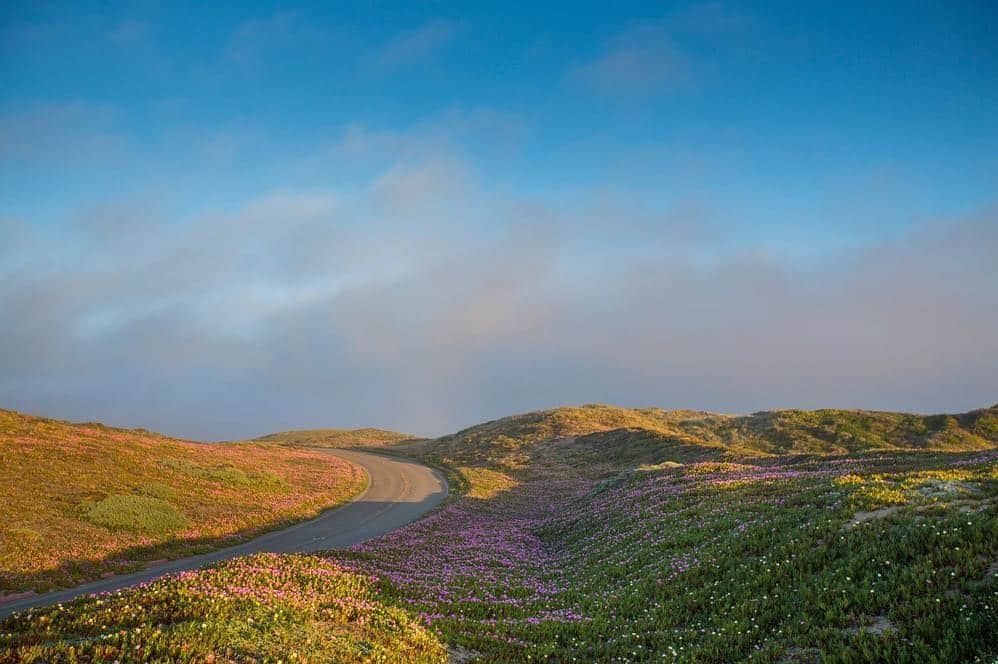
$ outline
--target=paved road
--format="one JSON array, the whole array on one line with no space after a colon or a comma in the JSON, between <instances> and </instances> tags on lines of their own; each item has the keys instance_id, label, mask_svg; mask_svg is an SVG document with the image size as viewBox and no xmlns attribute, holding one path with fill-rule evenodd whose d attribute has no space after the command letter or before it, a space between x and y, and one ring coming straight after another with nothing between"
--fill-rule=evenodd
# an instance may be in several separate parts
<instances>
[{"instance_id":1,"label":"paved road","mask_svg":"<svg viewBox=\"0 0 998 664\"><path fill-rule=\"evenodd\" d=\"M322 450L357 464L365 469L371 479L367 491L349 503L324 513L316 518L281 530L268 533L239 545L169 562L133 573L96 581L72 588L29 597L0 604L0 617L35 606L43 606L68 601L80 595L112 591L172 573L200 568L205 565L238 556L261 552L306 552L352 545L391 531L416 519L440 503L447 495L447 484L442 474L415 461L354 450Z\"/></svg>"}]
</instances>

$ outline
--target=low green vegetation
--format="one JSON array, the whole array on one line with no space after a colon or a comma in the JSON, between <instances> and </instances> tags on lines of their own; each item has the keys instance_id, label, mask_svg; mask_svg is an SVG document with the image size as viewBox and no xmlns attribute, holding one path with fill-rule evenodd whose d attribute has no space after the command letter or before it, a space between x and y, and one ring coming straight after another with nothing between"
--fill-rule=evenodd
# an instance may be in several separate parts
<instances>
[{"instance_id":1,"label":"low green vegetation","mask_svg":"<svg viewBox=\"0 0 998 664\"><path fill-rule=\"evenodd\" d=\"M716 441L733 447L776 453L801 452L828 453L844 453L877 449L971 450L992 448L998 438L998 406L959 415L919 415L866 411L822 410L811 411L791 410L759 413L749 416L709 422L702 425L692 420L681 424L685 429L710 441Z\"/></svg>"},{"instance_id":2,"label":"low green vegetation","mask_svg":"<svg viewBox=\"0 0 998 664\"><path fill-rule=\"evenodd\" d=\"M405 442L398 446L442 465L498 465L512 469L549 453L561 454L561 447L534 444L560 440L565 444L579 442L593 446L601 460L609 450L620 463L663 454L663 449L672 448L670 455L684 449L690 459L719 450L748 455L772 455L797 453L842 454L876 450L911 450L965 451L990 449L998 444L998 405L958 415L918 415L872 411L817 410L813 411L791 410L767 411L745 416L721 415L698 411L668 411L656 408L630 409L594 404L581 407L566 407L511 416L483 424L434 440Z\"/></svg>"},{"instance_id":3,"label":"low green vegetation","mask_svg":"<svg viewBox=\"0 0 998 664\"><path fill-rule=\"evenodd\" d=\"M404 441L418 440L415 436L375 428L362 428L358 429L324 429L298 430L274 433L253 439L253 442L263 442L289 446L342 448L349 447L367 447L397 444Z\"/></svg>"},{"instance_id":4,"label":"low green vegetation","mask_svg":"<svg viewBox=\"0 0 998 664\"><path fill-rule=\"evenodd\" d=\"M357 616L389 610L403 625L421 625L420 650L384 655L384 661L558 661L638 662L642 661L799 663L816 662L994 662L998 656L998 452L990 423L996 408L955 416L921 416L843 411L783 411L740 417L591 406L513 416L431 441L408 442L390 448L445 468L451 480L452 497L440 510L397 531L353 547L305 557L268 559L268 574L281 580L274 594L310 592L313 582L295 572L304 559L368 581ZM0 624L9 654L49 657L108 639L147 654L166 635L198 619L210 626L197 652L244 662L294 654L298 661L358 661L357 643L373 639L344 631L344 642L332 645L315 634L313 615L284 622L254 616L264 627L250 628L242 610L220 598L216 612L194 597L174 595L170 616L149 611L162 593L140 588L110 597L115 612L105 613L88 598L58 609L37 610ZM257 639L262 632L276 644L297 644L266 650ZM337 593L320 588L318 601L336 602ZM124 661L140 659L120 648L110 654Z\"/></svg>"},{"instance_id":5,"label":"low green vegetation","mask_svg":"<svg viewBox=\"0 0 998 664\"><path fill-rule=\"evenodd\" d=\"M433 441L404 446L405 452L446 468L464 495L434 517L336 558L354 562L355 569L391 580L384 597L420 613L445 642L477 652L481 661L574 661L803 662L832 661L993 662L998 651L998 439L978 424L995 416L996 407L953 417L834 411L762 413L744 417L590 406L513 416ZM420 554L407 554L418 541Z\"/></svg>"},{"instance_id":6,"label":"low green vegetation","mask_svg":"<svg viewBox=\"0 0 998 664\"><path fill-rule=\"evenodd\" d=\"M207 571L189 572L134 590L80 600L68 608L29 611L6 621L0 634L0 662L193 662L230 661L284 662L323 661L358 662L406 662L441 661L446 653L437 639L402 610L384 605L376 599L371 578L349 572L333 562L310 556L263 554L229 561Z\"/></svg>"},{"instance_id":7,"label":"low green vegetation","mask_svg":"<svg viewBox=\"0 0 998 664\"><path fill-rule=\"evenodd\" d=\"M92 523L116 531L123 530L149 534L166 534L179 530L188 524L186 517L170 503L160 498L132 494L128 495L114 494L84 508L86 519Z\"/></svg>"},{"instance_id":8,"label":"low green vegetation","mask_svg":"<svg viewBox=\"0 0 998 664\"><path fill-rule=\"evenodd\" d=\"M148 496L161 499L167 501L175 500L179 497L179 493L177 489L168 485L158 482L151 482L142 486L136 488L136 492L140 495Z\"/></svg>"}]
</instances>

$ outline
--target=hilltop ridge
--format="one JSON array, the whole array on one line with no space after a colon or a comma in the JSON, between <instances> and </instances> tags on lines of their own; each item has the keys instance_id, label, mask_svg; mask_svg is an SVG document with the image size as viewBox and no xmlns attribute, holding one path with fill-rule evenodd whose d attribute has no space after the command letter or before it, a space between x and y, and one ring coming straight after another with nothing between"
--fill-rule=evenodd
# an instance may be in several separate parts
<instances>
[{"instance_id":1,"label":"hilltop ridge","mask_svg":"<svg viewBox=\"0 0 998 664\"><path fill-rule=\"evenodd\" d=\"M518 414L479 424L432 440L402 442L400 447L441 464L518 466L528 456L558 443L558 450L571 451L567 438L591 448L603 444L621 453L630 445L644 449L649 457L668 448L696 448L711 456L764 456L788 454L843 454L881 450L925 450L953 452L983 450L998 446L998 405L957 414L924 415L883 411L831 409L809 410L793 409L762 411L746 415L717 414L703 411L650 408L633 409L601 404L589 404L577 407L569 406Z\"/></svg>"},{"instance_id":2,"label":"hilltop ridge","mask_svg":"<svg viewBox=\"0 0 998 664\"><path fill-rule=\"evenodd\" d=\"M366 427L368 428L349 429L335 428L292 430L272 433L251 439L251 442L263 442L291 446L322 447L337 448L359 446L373 446L397 444L401 442L419 440L416 436L383 429Z\"/></svg>"}]
</instances>

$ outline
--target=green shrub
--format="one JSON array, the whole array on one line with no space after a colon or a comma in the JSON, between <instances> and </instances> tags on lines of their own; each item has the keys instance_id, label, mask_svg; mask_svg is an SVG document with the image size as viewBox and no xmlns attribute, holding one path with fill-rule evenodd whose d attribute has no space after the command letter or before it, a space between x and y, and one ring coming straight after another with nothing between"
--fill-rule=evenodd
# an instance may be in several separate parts
<instances>
[{"instance_id":1,"label":"green shrub","mask_svg":"<svg viewBox=\"0 0 998 664\"><path fill-rule=\"evenodd\" d=\"M121 530L136 531L151 534L160 534L172 532L187 525L187 518L172 505L164 500L148 496L134 495L112 495L90 506L86 511L86 518L92 523L113 530Z\"/></svg>"},{"instance_id":2,"label":"green shrub","mask_svg":"<svg viewBox=\"0 0 998 664\"><path fill-rule=\"evenodd\" d=\"M231 486L245 485L251 483L252 479L246 472L239 468L229 465L203 466L184 460L166 460L160 463L169 468L192 477Z\"/></svg>"},{"instance_id":3,"label":"green shrub","mask_svg":"<svg viewBox=\"0 0 998 664\"><path fill-rule=\"evenodd\" d=\"M152 482L143 485L136 488L135 492L140 495L156 498L167 501L172 500L177 498L179 494L174 488L162 483Z\"/></svg>"}]
</instances>

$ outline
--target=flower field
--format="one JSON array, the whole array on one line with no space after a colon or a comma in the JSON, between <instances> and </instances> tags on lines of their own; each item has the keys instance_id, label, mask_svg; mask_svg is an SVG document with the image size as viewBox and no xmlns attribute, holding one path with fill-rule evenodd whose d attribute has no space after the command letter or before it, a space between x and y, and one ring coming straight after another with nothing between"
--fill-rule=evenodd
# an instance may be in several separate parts
<instances>
[{"instance_id":1,"label":"flower field","mask_svg":"<svg viewBox=\"0 0 998 664\"><path fill-rule=\"evenodd\" d=\"M571 473L570 467L535 469L511 490L486 501L463 500L408 528L334 557L355 571L385 579L385 596L417 613L443 640L480 652L486 662L552 658L559 661L615 661L674 660L695 662L776 661L990 661L998 652L998 586L995 579L998 556L998 452L971 454L881 454L826 458L799 457L654 466L597 480ZM908 486L905 502L882 501L863 490L869 483ZM854 524L857 515L892 506L899 507Z\"/></svg>"},{"instance_id":2,"label":"flower field","mask_svg":"<svg viewBox=\"0 0 998 664\"><path fill-rule=\"evenodd\" d=\"M401 610L383 605L372 595L372 579L345 571L337 564L314 556L260 554L228 561L211 570L187 573L149 583L131 591L77 600L70 608L31 612L8 620L0 637L0 662L117 661L201 662L245 660L297 662L315 660L314 653L321 653L324 661L376 662L393 661L439 661L444 651L436 639Z\"/></svg>"},{"instance_id":3,"label":"flower field","mask_svg":"<svg viewBox=\"0 0 998 664\"><path fill-rule=\"evenodd\" d=\"M313 516L325 508L345 501L363 489L367 478L360 468L329 455L262 444L206 445L173 439L143 431L114 429L93 424L79 425L0 411L0 586L0 594L73 585L105 575L133 571L154 560L189 555L236 542L263 531Z\"/></svg>"},{"instance_id":4,"label":"flower field","mask_svg":"<svg viewBox=\"0 0 998 664\"><path fill-rule=\"evenodd\" d=\"M107 637L143 653L176 653L163 649L182 642L227 661L356 661L359 644L383 644L379 637L332 629L345 640L332 646L315 632L313 607L286 620L268 601L282 593L311 596L315 607L347 597L364 603L352 617L393 615L400 625L387 630L415 649L377 651L384 661L447 660L457 661L704 662L993 662L998 655L998 452L973 439L964 451L858 450L835 454L746 452L743 447L668 434L660 430L615 426L624 415L614 412L596 422L580 423L594 413L573 413L559 422L538 418L482 434L478 430L403 448L447 469L457 494L445 506L419 521L373 541L311 557L275 557L230 563L268 569L250 592L229 585L210 601L200 595L172 594L168 610L160 610L166 589L199 586L228 574L226 566L100 599L82 600L62 608L32 611L0 624L0 645L12 656L64 654ZM248 627L240 604L250 594L275 617L261 627ZM329 590L313 581L317 569L334 569L347 591ZM184 633L199 621L211 626L203 640L182 641L162 635ZM141 659L118 648L110 659Z\"/></svg>"}]
</instances>

